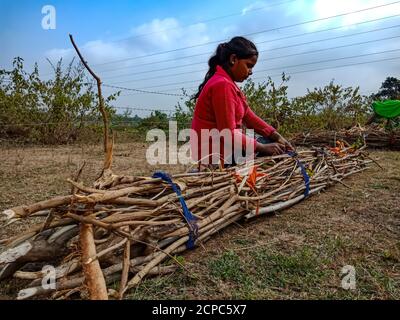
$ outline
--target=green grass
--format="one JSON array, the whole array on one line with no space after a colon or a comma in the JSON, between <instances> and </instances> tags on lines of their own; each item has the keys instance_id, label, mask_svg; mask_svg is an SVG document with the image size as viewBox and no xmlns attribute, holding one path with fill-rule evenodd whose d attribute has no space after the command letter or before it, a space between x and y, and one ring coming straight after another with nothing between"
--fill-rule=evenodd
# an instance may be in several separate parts
<instances>
[{"instance_id":1,"label":"green grass","mask_svg":"<svg viewBox=\"0 0 400 320\"><path fill-rule=\"evenodd\" d=\"M211 276L225 280L240 283L244 282L246 280L245 276L245 272L246 265L242 262L240 258L235 252L231 251L226 251L228 252L223 253L221 257L213 260L209 263L209 268Z\"/></svg>"},{"instance_id":2,"label":"green grass","mask_svg":"<svg viewBox=\"0 0 400 320\"><path fill-rule=\"evenodd\" d=\"M200 262L198 272L196 266L190 268L193 273L188 273L182 269L171 275L153 279L147 279L126 298L131 299L190 299L215 294L223 299L373 299L377 298L398 299L400 295L398 281L387 273L387 264L394 266L399 264L397 258L392 251L383 251L378 262L373 262L364 259L358 260L354 258L346 261L345 255L354 247L347 243L346 239L337 236L325 238L320 246L302 246L285 250L274 248L256 247L246 250L225 250L210 260ZM354 265L356 272L356 290L346 290L341 287L341 268L347 264ZM242 244L247 245L248 241Z\"/></svg>"},{"instance_id":3,"label":"green grass","mask_svg":"<svg viewBox=\"0 0 400 320\"><path fill-rule=\"evenodd\" d=\"M377 190L383 189L388 190L390 190L390 187L379 183L375 183L375 184L370 185L370 188Z\"/></svg>"}]
</instances>

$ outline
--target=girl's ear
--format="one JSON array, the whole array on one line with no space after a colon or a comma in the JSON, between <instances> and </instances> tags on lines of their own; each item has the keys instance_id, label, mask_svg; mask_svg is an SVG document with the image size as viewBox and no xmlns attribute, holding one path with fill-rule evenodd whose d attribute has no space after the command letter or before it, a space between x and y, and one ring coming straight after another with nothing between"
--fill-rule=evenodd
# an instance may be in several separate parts
<instances>
[{"instance_id":1,"label":"girl's ear","mask_svg":"<svg viewBox=\"0 0 400 320\"><path fill-rule=\"evenodd\" d=\"M236 63L237 59L237 58L236 54L231 54L229 59L229 63L231 67L232 66Z\"/></svg>"}]
</instances>

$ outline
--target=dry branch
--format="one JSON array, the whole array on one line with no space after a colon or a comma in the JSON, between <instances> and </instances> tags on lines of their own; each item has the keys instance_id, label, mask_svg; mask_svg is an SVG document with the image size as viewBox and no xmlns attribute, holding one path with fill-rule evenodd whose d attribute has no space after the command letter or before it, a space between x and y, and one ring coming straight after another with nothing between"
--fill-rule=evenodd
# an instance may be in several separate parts
<instances>
[{"instance_id":1,"label":"dry branch","mask_svg":"<svg viewBox=\"0 0 400 320\"><path fill-rule=\"evenodd\" d=\"M208 240L217 232L237 221L285 209L306 198L304 177L296 160L300 161L309 174L310 197L334 184L342 182L348 176L364 170L373 162L363 149L357 150L346 148L338 152L317 148L299 152L296 159L285 154L272 157L258 158L253 162L215 172L184 173L172 176L172 180L178 183L182 190L182 197L196 220L189 223L183 212L179 199L170 186L159 179L144 177L126 177L120 176L104 189L97 189L69 180L75 191L74 195L55 198L30 205L13 208L8 218L33 218L35 213L50 210L52 220L33 226L24 233L7 241L8 247L0 256L0 262L4 268L0 271L0 278L15 277L32 282L20 292L19 299L52 294L55 290L44 290L39 287L43 274L40 269L26 271L23 266L34 261L49 261L51 254L59 254L61 261L56 265L57 293L54 297L67 297L71 294L85 289L84 282L91 299L108 299L106 284L120 279L119 299L148 275L162 269L162 262L187 249L189 237L198 245ZM248 175L253 165L261 176L251 185ZM33 248L43 248L43 244L50 246L41 252ZM76 235L80 225L80 236ZM244 178L237 180L238 174Z\"/></svg>"},{"instance_id":2,"label":"dry branch","mask_svg":"<svg viewBox=\"0 0 400 320\"><path fill-rule=\"evenodd\" d=\"M328 146L336 147L336 141L345 141L350 147L350 144L364 144L371 148L385 148L395 150L400 150L400 129L388 130L385 129L376 125L370 125L366 127L356 126L350 129L343 129L338 131L326 130L317 130L307 133L302 133L295 136L291 141L293 143L298 146L306 146L308 147L313 146L324 147Z\"/></svg>"},{"instance_id":3,"label":"dry branch","mask_svg":"<svg viewBox=\"0 0 400 320\"><path fill-rule=\"evenodd\" d=\"M81 224L80 236L82 255L83 273L84 271L87 286L89 291L90 299L95 300L108 300L108 296L107 291L105 280L98 260L95 260L89 263L85 263L89 258L96 255L96 248L94 243L93 234L93 226L85 223Z\"/></svg>"}]
</instances>

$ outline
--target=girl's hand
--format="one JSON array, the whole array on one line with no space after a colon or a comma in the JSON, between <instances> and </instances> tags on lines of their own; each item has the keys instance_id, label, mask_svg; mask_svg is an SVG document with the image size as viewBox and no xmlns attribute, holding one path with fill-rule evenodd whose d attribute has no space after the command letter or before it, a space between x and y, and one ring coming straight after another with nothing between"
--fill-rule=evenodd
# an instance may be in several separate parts
<instances>
[{"instance_id":1,"label":"girl's hand","mask_svg":"<svg viewBox=\"0 0 400 320\"><path fill-rule=\"evenodd\" d=\"M269 138L284 146L285 151L295 151L295 148L283 137L276 131L269 137Z\"/></svg>"},{"instance_id":2,"label":"girl's hand","mask_svg":"<svg viewBox=\"0 0 400 320\"><path fill-rule=\"evenodd\" d=\"M277 141L280 143L284 145L285 147L285 151L293 151L291 152L295 151L294 147L285 139L282 136L280 140Z\"/></svg>"},{"instance_id":3,"label":"girl's hand","mask_svg":"<svg viewBox=\"0 0 400 320\"><path fill-rule=\"evenodd\" d=\"M256 149L255 151L259 153L259 154L263 156L270 155L279 155L284 153L285 151L285 145L280 143L273 143L265 144L257 143Z\"/></svg>"}]
</instances>

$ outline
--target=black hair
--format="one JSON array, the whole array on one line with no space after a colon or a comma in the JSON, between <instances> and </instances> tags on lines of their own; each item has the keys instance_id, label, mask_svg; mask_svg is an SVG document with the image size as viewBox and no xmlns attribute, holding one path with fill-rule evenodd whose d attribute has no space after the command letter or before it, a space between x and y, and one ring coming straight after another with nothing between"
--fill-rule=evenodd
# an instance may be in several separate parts
<instances>
[{"instance_id":1,"label":"black hair","mask_svg":"<svg viewBox=\"0 0 400 320\"><path fill-rule=\"evenodd\" d=\"M204 81L200 85L197 93L193 97L193 99L197 99L208 80L215 74L217 65L219 65L226 70L228 70L230 56L235 53L238 59L245 59L250 58L255 55L258 56L258 51L254 43L247 39L243 37L238 36L233 38L228 42L219 44L214 55L208 60L209 69L205 76Z\"/></svg>"}]
</instances>

